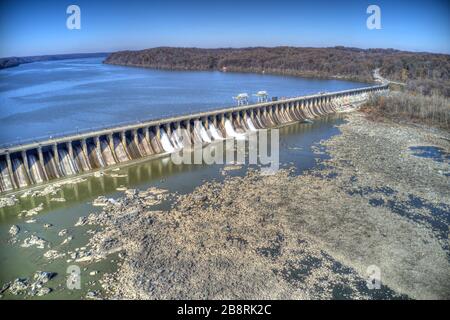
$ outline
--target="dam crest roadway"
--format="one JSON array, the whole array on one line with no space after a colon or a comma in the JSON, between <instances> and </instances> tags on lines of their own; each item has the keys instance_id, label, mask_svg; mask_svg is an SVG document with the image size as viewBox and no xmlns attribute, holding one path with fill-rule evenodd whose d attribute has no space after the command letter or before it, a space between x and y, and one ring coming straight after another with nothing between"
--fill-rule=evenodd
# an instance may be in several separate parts
<instances>
[{"instance_id":1,"label":"dam crest roadway","mask_svg":"<svg viewBox=\"0 0 450 320\"><path fill-rule=\"evenodd\" d=\"M43 184L53 180L69 177L142 159L164 155L185 147L177 135L178 129L184 129L191 143L207 144L217 140L233 138L240 134L306 120L338 111L342 107L363 102L373 94L381 94L389 89L387 84L374 86L298 97L280 100L220 109L166 118L157 119L81 133L65 135L44 140L12 145L0 146L0 192L4 193L34 185Z\"/></svg>"}]
</instances>

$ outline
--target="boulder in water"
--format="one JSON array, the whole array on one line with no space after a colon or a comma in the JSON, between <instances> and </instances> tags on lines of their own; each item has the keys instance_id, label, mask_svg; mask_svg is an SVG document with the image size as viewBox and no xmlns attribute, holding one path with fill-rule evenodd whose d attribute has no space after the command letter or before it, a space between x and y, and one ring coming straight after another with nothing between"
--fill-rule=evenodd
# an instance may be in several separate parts
<instances>
[{"instance_id":1,"label":"boulder in water","mask_svg":"<svg viewBox=\"0 0 450 320\"><path fill-rule=\"evenodd\" d=\"M19 233L20 229L17 225L12 225L9 231L9 234L13 237L17 235Z\"/></svg>"},{"instance_id":2,"label":"boulder in water","mask_svg":"<svg viewBox=\"0 0 450 320\"><path fill-rule=\"evenodd\" d=\"M86 294L86 298L91 299L99 299L99 292L97 291L90 291Z\"/></svg>"},{"instance_id":3,"label":"boulder in water","mask_svg":"<svg viewBox=\"0 0 450 320\"><path fill-rule=\"evenodd\" d=\"M56 250L48 250L48 251L44 253L44 257L48 259L56 259L64 256L66 254L64 253L60 253Z\"/></svg>"},{"instance_id":4,"label":"boulder in water","mask_svg":"<svg viewBox=\"0 0 450 320\"><path fill-rule=\"evenodd\" d=\"M9 288L9 292L14 295L18 295L23 294L25 293L28 287L28 283L27 279L21 278L17 278L10 284Z\"/></svg>"},{"instance_id":5,"label":"boulder in water","mask_svg":"<svg viewBox=\"0 0 450 320\"><path fill-rule=\"evenodd\" d=\"M0 198L0 208L11 206L13 206L18 200L13 196L11 197Z\"/></svg>"},{"instance_id":6,"label":"boulder in water","mask_svg":"<svg viewBox=\"0 0 450 320\"><path fill-rule=\"evenodd\" d=\"M41 288L37 288L36 292L35 290L35 295L37 296L41 296L49 294L52 290L51 288L45 287L39 287Z\"/></svg>"},{"instance_id":7,"label":"boulder in water","mask_svg":"<svg viewBox=\"0 0 450 320\"><path fill-rule=\"evenodd\" d=\"M34 281L42 284L46 283L50 280L55 276L56 276L56 273L52 272L42 271L36 271L33 277Z\"/></svg>"},{"instance_id":8,"label":"boulder in water","mask_svg":"<svg viewBox=\"0 0 450 320\"><path fill-rule=\"evenodd\" d=\"M76 223L75 226L82 226L87 224L88 220L86 216L81 216Z\"/></svg>"},{"instance_id":9,"label":"boulder in water","mask_svg":"<svg viewBox=\"0 0 450 320\"><path fill-rule=\"evenodd\" d=\"M33 235L25 239L21 246L22 247L26 248L28 247L35 246L40 249L44 249L44 248L47 243L47 241L43 239L36 236L37 235Z\"/></svg>"},{"instance_id":10,"label":"boulder in water","mask_svg":"<svg viewBox=\"0 0 450 320\"><path fill-rule=\"evenodd\" d=\"M56 274L57 273L42 271L38 271L33 275L34 282L31 284L29 293L28 294L32 296L42 296L47 294L51 292L52 291L49 287L44 287L43 285L53 278Z\"/></svg>"}]
</instances>

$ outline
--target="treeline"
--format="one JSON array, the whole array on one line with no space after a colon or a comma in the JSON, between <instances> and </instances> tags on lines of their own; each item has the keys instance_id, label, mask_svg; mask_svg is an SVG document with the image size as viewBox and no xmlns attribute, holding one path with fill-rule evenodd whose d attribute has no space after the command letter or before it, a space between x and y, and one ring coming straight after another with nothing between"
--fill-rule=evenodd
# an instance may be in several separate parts
<instances>
[{"instance_id":1,"label":"treeline","mask_svg":"<svg viewBox=\"0 0 450 320\"><path fill-rule=\"evenodd\" d=\"M387 96L375 95L366 103L362 110L368 114L373 120L383 119L387 118L399 122L411 122L433 126L447 130L450 130L450 102L449 98L436 95L426 96L419 94L413 94L410 92L407 91L403 92L394 92Z\"/></svg>"},{"instance_id":2,"label":"treeline","mask_svg":"<svg viewBox=\"0 0 450 320\"><path fill-rule=\"evenodd\" d=\"M81 53L79 54L68 54L50 55L36 56L18 57L14 57L0 58L0 69L8 68L17 66L21 64L42 61L58 60L73 59L83 58L98 57L103 57L107 55L107 53Z\"/></svg>"},{"instance_id":3,"label":"treeline","mask_svg":"<svg viewBox=\"0 0 450 320\"><path fill-rule=\"evenodd\" d=\"M406 83L408 87L424 94L430 94L437 91L441 95L450 96L450 55L426 53L417 53L401 51L390 49L364 49L341 47L319 48L281 47L267 48L263 47L247 48L233 48L211 49L159 47L138 51L124 51L113 53L107 57L104 63L174 70L212 70L265 73L312 77L337 78L368 82L373 81L373 70L379 68L382 76L388 79Z\"/></svg>"}]
</instances>

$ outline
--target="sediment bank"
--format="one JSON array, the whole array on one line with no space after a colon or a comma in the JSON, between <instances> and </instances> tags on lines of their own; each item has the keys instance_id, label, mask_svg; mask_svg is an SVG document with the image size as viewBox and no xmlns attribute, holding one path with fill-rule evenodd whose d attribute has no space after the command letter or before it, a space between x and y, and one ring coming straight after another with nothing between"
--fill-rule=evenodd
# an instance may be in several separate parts
<instances>
[{"instance_id":1,"label":"sediment bank","mask_svg":"<svg viewBox=\"0 0 450 320\"><path fill-rule=\"evenodd\" d=\"M104 297L133 299L247 299L390 298L445 299L450 297L449 226L450 198L448 193L449 175L449 162L414 155L409 148L413 146L435 146L448 154L450 150L450 133L391 123L372 122L357 112L347 115L347 122L339 127L342 134L322 143L331 157L314 170L296 177L287 169L267 177L251 170L245 177L229 177L222 183L208 181L189 195L172 195L175 199L171 209L166 211L155 211L138 192L128 192L126 196L106 205L102 213L90 216L89 222L105 226L90 241L91 256L100 258L120 250L121 261L116 273L103 275ZM368 290L366 286L367 268L372 265L380 267L383 290Z\"/></svg>"}]
</instances>

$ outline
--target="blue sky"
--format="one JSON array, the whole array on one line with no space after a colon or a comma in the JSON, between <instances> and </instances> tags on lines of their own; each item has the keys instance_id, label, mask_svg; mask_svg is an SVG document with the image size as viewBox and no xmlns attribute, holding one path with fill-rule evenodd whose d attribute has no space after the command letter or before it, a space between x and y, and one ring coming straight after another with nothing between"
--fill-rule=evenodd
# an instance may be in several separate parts
<instances>
[{"instance_id":1,"label":"blue sky","mask_svg":"<svg viewBox=\"0 0 450 320\"><path fill-rule=\"evenodd\" d=\"M130 0L125 1L45 0L0 0L0 57L66 53L113 51L128 49L141 49L159 46L232 47L289 45L322 47L340 45L367 48L392 48L415 51L450 53L450 1L429 0L425 1L324 1L318 0L310 1L262 0L256 1L216 0L182 0L148 1ZM66 9L71 3L81 7L81 30L67 30L66 25ZM370 30L366 28L367 8L371 3L381 7L381 30Z\"/></svg>"}]
</instances>

